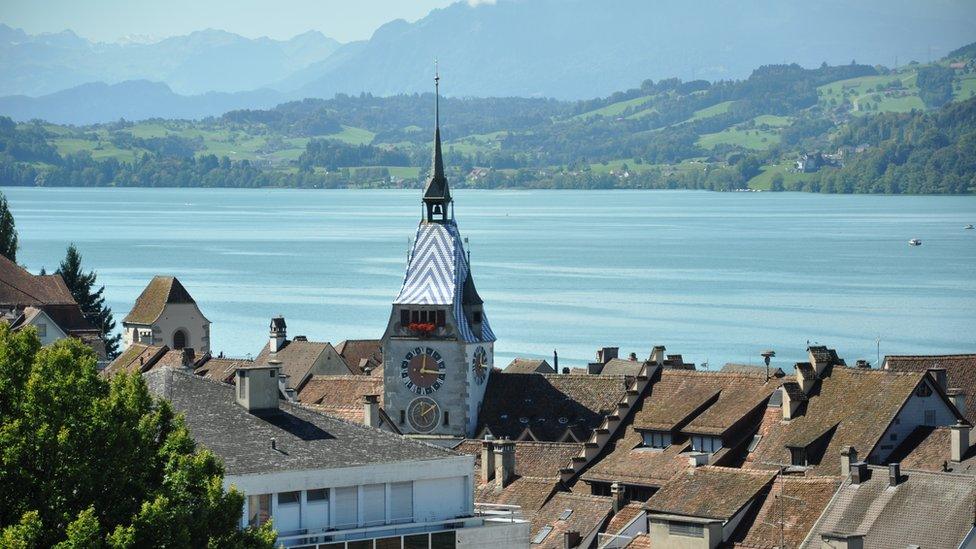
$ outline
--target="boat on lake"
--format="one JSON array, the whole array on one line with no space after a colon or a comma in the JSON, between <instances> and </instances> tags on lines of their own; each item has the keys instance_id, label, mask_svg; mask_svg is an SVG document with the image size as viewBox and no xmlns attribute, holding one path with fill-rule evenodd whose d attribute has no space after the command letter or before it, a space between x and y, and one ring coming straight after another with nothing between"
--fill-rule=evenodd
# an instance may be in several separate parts
<instances>
[{"instance_id":1,"label":"boat on lake","mask_svg":"<svg viewBox=\"0 0 976 549\"><path fill-rule=\"evenodd\" d=\"M917 239L918 238L913 238L908 241L909 246L919 246L922 244L921 240Z\"/></svg>"},{"instance_id":2,"label":"boat on lake","mask_svg":"<svg viewBox=\"0 0 976 549\"><path fill-rule=\"evenodd\" d=\"M970 224L967 225L963 228L969 230L970 230L974 229L974 225Z\"/></svg>"}]
</instances>

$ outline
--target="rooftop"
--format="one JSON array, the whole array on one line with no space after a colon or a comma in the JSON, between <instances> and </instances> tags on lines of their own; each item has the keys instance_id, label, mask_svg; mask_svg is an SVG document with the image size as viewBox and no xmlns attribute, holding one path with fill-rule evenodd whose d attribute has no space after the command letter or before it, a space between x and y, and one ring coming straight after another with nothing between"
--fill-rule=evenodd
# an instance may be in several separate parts
<instances>
[{"instance_id":1,"label":"rooftop","mask_svg":"<svg viewBox=\"0 0 976 549\"><path fill-rule=\"evenodd\" d=\"M601 371L601 375L623 375L633 377L639 375L643 365L642 361L615 358L610 360L606 363Z\"/></svg>"},{"instance_id":2,"label":"rooftop","mask_svg":"<svg viewBox=\"0 0 976 549\"><path fill-rule=\"evenodd\" d=\"M273 354L270 350L270 343L266 343L253 362L259 365L266 365L272 360L280 361L282 373L288 376L288 386L297 390L301 390L301 385L306 379L321 356L329 351L334 349L330 343L310 341L303 339L285 340L283 347ZM336 352L336 360L341 359ZM345 370L345 362L341 366Z\"/></svg>"},{"instance_id":3,"label":"rooftop","mask_svg":"<svg viewBox=\"0 0 976 549\"><path fill-rule=\"evenodd\" d=\"M0 307L7 308L22 308L28 306L32 306L59 304L77 305L75 301L60 275L35 275L27 271L6 257L0 256Z\"/></svg>"},{"instance_id":4,"label":"rooftop","mask_svg":"<svg viewBox=\"0 0 976 549\"><path fill-rule=\"evenodd\" d=\"M901 463L902 468L939 472L945 471L963 474L976 474L976 447L970 447L964 454L961 462L952 462L951 457L950 427L919 426L903 440L899 446L893 451L889 459Z\"/></svg>"},{"instance_id":5,"label":"rooftop","mask_svg":"<svg viewBox=\"0 0 976 549\"><path fill-rule=\"evenodd\" d=\"M122 323L143 324L151 324L159 318L167 304L195 304L195 302L183 285L174 276L155 276L149 283L137 299L132 309L124 319Z\"/></svg>"},{"instance_id":6,"label":"rooftop","mask_svg":"<svg viewBox=\"0 0 976 549\"><path fill-rule=\"evenodd\" d=\"M152 367L160 357L170 350L167 346L156 346L137 343L133 343L127 348L117 357L103 370L103 374L107 376L113 375L119 372L138 373L145 371Z\"/></svg>"},{"instance_id":7,"label":"rooftop","mask_svg":"<svg viewBox=\"0 0 976 549\"><path fill-rule=\"evenodd\" d=\"M869 479L853 486L850 479L844 481L834 499L817 522L806 541L805 547L820 547L822 533L864 534L864 547L905 547L913 544L927 548L957 548L973 527L976 498L976 476L901 470L901 480L896 487L889 487L888 468L870 466Z\"/></svg>"},{"instance_id":8,"label":"rooftop","mask_svg":"<svg viewBox=\"0 0 976 549\"><path fill-rule=\"evenodd\" d=\"M381 407L384 391L383 378L374 376L354 375L315 375L302 388L298 395L298 400L303 404L314 405L316 409L355 422L362 423L364 419L364 410L363 397L367 395L379 395Z\"/></svg>"},{"instance_id":9,"label":"rooftop","mask_svg":"<svg viewBox=\"0 0 976 549\"><path fill-rule=\"evenodd\" d=\"M503 370L504 373L522 373L526 374L535 373L556 373L552 367L545 359L530 359L517 357L510 362Z\"/></svg>"},{"instance_id":10,"label":"rooftop","mask_svg":"<svg viewBox=\"0 0 976 549\"><path fill-rule=\"evenodd\" d=\"M184 414L187 427L193 437L200 445L213 451L223 462L228 475L239 475L308 469L339 468L381 463L440 459L458 455L451 451L432 445L356 424L283 401L278 412L267 415L251 414L237 404L232 386L207 380L180 370L165 368L147 372L144 377L151 392L171 402L174 410ZM270 439L275 439L277 449L271 448Z\"/></svg>"},{"instance_id":11,"label":"rooftop","mask_svg":"<svg viewBox=\"0 0 976 549\"><path fill-rule=\"evenodd\" d=\"M893 371L908 372L924 372L931 368L942 368L947 369L948 387L963 389L966 399L966 405L965 416L972 421L976 420L976 354L958 354L956 355L898 355L886 356L884 360L884 367Z\"/></svg>"},{"instance_id":12,"label":"rooftop","mask_svg":"<svg viewBox=\"0 0 976 549\"><path fill-rule=\"evenodd\" d=\"M381 340L344 340L335 347L337 353L343 358L352 374L360 374L364 373L364 366L374 369L383 365L382 344Z\"/></svg>"},{"instance_id":13,"label":"rooftop","mask_svg":"<svg viewBox=\"0 0 976 549\"><path fill-rule=\"evenodd\" d=\"M507 374L490 376L479 419L478 434L487 430L496 437L506 437L514 439L527 438L546 441L585 440L594 428L598 427L606 415L616 411L617 403L625 396L627 389L626 378L622 376L612 376L577 374ZM532 435L526 433L527 428Z\"/></svg>"},{"instance_id":14,"label":"rooftop","mask_svg":"<svg viewBox=\"0 0 976 549\"><path fill-rule=\"evenodd\" d=\"M532 520L531 532L532 546L539 548L564 548L564 532L578 531L584 540L603 526L612 512L613 507L612 498L566 492L557 492L540 510ZM550 532L538 543L534 542L544 528L551 528Z\"/></svg>"},{"instance_id":15,"label":"rooftop","mask_svg":"<svg viewBox=\"0 0 976 549\"><path fill-rule=\"evenodd\" d=\"M731 519L747 504L769 485L775 476L776 472L747 470L712 466L701 466L677 475L658 490L647 502L645 506L650 512L705 518L726 521Z\"/></svg>"},{"instance_id":16,"label":"rooftop","mask_svg":"<svg viewBox=\"0 0 976 549\"><path fill-rule=\"evenodd\" d=\"M814 525L835 492L839 484L839 479L832 477L809 477L779 476L776 480L765 488L759 495L761 503L744 518L730 540L738 547L758 549L773 549L783 547L798 547Z\"/></svg>"}]
</instances>

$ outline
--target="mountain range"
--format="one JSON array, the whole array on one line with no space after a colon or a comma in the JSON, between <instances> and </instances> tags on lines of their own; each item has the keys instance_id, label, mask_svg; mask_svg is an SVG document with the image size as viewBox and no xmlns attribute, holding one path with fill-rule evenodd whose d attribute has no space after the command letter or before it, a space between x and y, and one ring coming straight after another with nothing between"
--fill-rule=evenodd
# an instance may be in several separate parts
<instances>
[{"instance_id":1,"label":"mountain range","mask_svg":"<svg viewBox=\"0 0 976 549\"><path fill-rule=\"evenodd\" d=\"M285 41L262 38L252 39L212 28L155 42L92 43L70 32L35 35L0 24L0 97L0 113L18 120L40 118L65 123L87 123L135 117L197 118L237 108L262 108L279 101L365 92L381 95L430 91L433 59L438 58L444 79L443 92L453 96L511 96L574 99L596 97L639 85L643 80L675 77L713 81L744 78L757 66L787 61L810 67L851 62L892 65L936 59L953 48L976 39L976 13L971 0L818 0L759 0L746 4L731 0L502 0L476 3L460 2L433 11L415 23L397 19L380 27L368 40L341 44L313 30Z\"/></svg>"}]
</instances>

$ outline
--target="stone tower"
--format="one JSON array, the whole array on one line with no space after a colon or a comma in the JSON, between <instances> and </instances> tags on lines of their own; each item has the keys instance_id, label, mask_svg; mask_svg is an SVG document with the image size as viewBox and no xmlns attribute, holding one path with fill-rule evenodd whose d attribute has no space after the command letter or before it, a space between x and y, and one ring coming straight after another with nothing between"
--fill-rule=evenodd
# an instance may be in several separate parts
<instances>
[{"instance_id":1,"label":"stone tower","mask_svg":"<svg viewBox=\"0 0 976 549\"><path fill-rule=\"evenodd\" d=\"M435 132L431 175L425 186L422 200L424 210L409 257L403 286L393 303L391 316L382 340L384 363L384 409L404 433L464 437L474 436L478 414L492 368L494 335L483 310L483 302L476 291L467 255L454 218L452 199L443 166L439 125L439 78L435 76Z\"/></svg>"}]
</instances>

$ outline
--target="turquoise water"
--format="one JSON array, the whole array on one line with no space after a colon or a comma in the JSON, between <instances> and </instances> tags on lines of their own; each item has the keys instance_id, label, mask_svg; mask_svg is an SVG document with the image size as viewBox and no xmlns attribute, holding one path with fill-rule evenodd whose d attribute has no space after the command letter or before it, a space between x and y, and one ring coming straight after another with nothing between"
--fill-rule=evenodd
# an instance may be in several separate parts
<instances>
[{"instance_id":1,"label":"turquoise water","mask_svg":"<svg viewBox=\"0 0 976 549\"><path fill-rule=\"evenodd\" d=\"M463 235L469 237L474 276L497 338L496 363L504 366L514 355L548 357L558 348L562 365L585 364L598 346L611 345L645 357L656 343L697 363L758 362L761 349L775 348L782 366L803 358L807 341L831 345L850 362L860 357L875 361L879 336L881 354L975 352L976 348L976 231L962 230L966 223L976 223L976 197L830 196L787 193L716 193L677 191L457 191L455 212ZM331 341L380 337L402 278L408 245L420 215L419 191L368 190L70 189L6 188L20 235L19 261L32 270L55 270L69 240L78 244L88 268L94 268L119 321L154 273L178 275L212 322L212 347L232 355L256 355L266 340L269 317L285 314L290 334ZM906 245L913 236L924 241L920 248Z\"/></svg>"}]
</instances>

